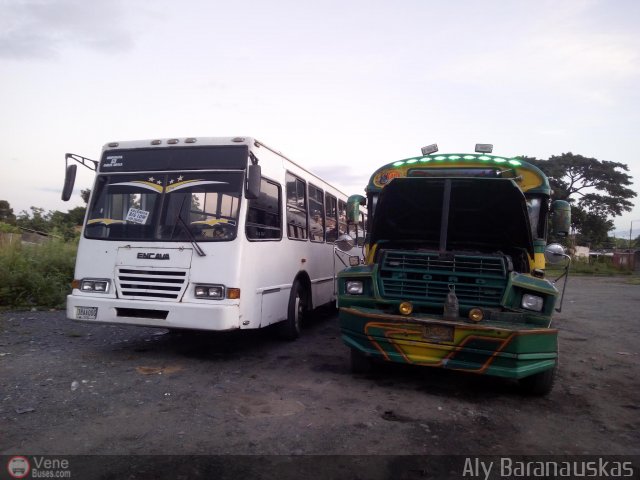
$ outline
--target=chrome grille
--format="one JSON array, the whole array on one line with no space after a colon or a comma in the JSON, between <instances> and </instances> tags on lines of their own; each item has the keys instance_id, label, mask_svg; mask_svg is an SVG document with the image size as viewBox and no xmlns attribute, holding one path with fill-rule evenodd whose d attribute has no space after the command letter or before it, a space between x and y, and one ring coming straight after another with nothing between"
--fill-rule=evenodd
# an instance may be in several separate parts
<instances>
[{"instance_id":1,"label":"chrome grille","mask_svg":"<svg viewBox=\"0 0 640 480\"><path fill-rule=\"evenodd\" d=\"M418 301L435 306L443 305L450 285L454 285L457 298L461 306L499 306L507 284L507 271L505 257L498 255L483 255L453 254L442 256L435 252L410 252L389 250L385 252L380 270L380 290L384 297Z\"/></svg>"},{"instance_id":2,"label":"chrome grille","mask_svg":"<svg viewBox=\"0 0 640 480\"><path fill-rule=\"evenodd\" d=\"M185 288L186 288L187 272L183 270L176 270L164 269L160 270L128 267L120 267L117 272L117 287L119 295L124 298L148 300L148 299L169 301L181 298Z\"/></svg>"}]
</instances>

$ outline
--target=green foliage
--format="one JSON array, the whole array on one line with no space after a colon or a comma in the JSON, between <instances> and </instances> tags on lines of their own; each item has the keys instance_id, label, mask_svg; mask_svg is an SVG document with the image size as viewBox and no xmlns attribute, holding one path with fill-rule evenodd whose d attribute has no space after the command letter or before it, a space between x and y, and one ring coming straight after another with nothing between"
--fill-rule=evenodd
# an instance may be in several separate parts
<instances>
[{"instance_id":1,"label":"green foliage","mask_svg":"<svg viewBox=\"0 0 640 480\"><path fill-rule=\"evenodd\" d=\"M570 275L600 275L604 276L627 275L633 274L628 269L622 268L622 269L614 265L611 257L606 257L602 256L597 258L581 259L575 259L571 264L570 271ZM546 269L547 275L549 277L554 277L559 275L563 270L558 267L552 266Z\"/></svg>"},{"instance_id":2,"label":"green foliage","mask_svg":"<svg viewBox=\"0 0 640 480\"><path fill-rule=\"evenodd\" d=\"M558 156L552 156L547 160L527 159L532 163L545 172L554 191L554 199L558 199L572 201L583 209L604 216L619 216L625 211L630 211L634 205L630 200L638 195L628 186L632 186L632 177L625 172L629 171L628 166L622 163L609 161L601 161L594 158L590 158L568 152Z\"/></svg>"},{"instance_id":3,"label":"green foliage","mask_svg":"<svg viewBox=\"0 0 640 480\"><path fill-rule=\"evenodd\" d=\"M632 177L627 173L629 170L626 164L609 161L603 161L568 152L558 156L551 156L547 161L529 157L520 157L539 168L548 176L553 192L553 199L566 200L572 203L572 230L577 233L577 243L598 249L607 243L607 235L614 225L610 217L620 216L624 211L631 211L633 204L632 200L637 194L631 189Z\"/></svg>"},{"instance_id":4,"label":"green foliage","mask_svg":"<svg viewBox=\"0 0 640 480\"><path fill-rule=\"evenodd\" d=\"M90 197L91 191L92 190L88 188L86 189L81 190L81 197L85 204L88 204Z\"/></svg>"},{"instance_id":5,"label":"green foliage","mask_svg":"<svg viewBox=\"0 0 640 480\"><path fill-rule=\"evenodd\" d=\"M0 221L0 233L17 233L19 234L21 232L20 229L11 224Z\"/></svg>"},{"instance_id":6,"label":"green foliage","mask_svg":"<svg viewBox=\"0 0 640 480\"><path fill-rule=\"evenodd\" d=\"M75 259L77 246L74 242L66 243L59 241L52 241L45 244L31 246L16 244L0 247L0 307L8 307L15 308L40 306L47 307L60 307L64 305L66 296L70 291L70 284L73 278Z\"/></svg>"},{"instance_id":7,"label":"green foliage","mask_svg":"<svg viewBox=\"0 0 640 480\"><path fill-rule=\"evenodd\" d=\"M580 225L579 233L576 236L576 244L589 246L592 248L605 248L609 243L608 232L614 228L614 221L595 213L586 211L577 206L572 208L572 223L575 225Z\"/></svg>"},{"instance_id":8,"label":"green foliage","mask_svg":"<svg viewBox=\"0 0 640 480\"><path fill-rule=\"evenodd\" d=\"M39 232L49 232L49 225L53 211L46 212L43 208L31 206L30 209L30 213L24 210L17 216L17 225L20 227Z\"/></svg>"},{"instance_id":9,"label":"green foliage","mask_svg":"<svg viewBox=\"0 0 640 480\"><path fill-rule=\"evenodd\" d=\"M78 238L80 229L78 227L82 225L87 207L76 207L65 213L58 211L46 211L42 208L31 206L29 212L23 210L19 215L16 222L18 226L26 229L48 234L61 238L67 241Z\"/></svg>"},{"instance_id":10,"label":"green foliage","mask_svg":"<svg viewBox=\"0 0 640 480\"><path fill-rule=\"evenodd\" d=\"M0 222L6 223L14 226L16 222L16 218L13 212L13 210L10 206L9 202L5 200L0 200Z\"/></svg>"}]
</instances>

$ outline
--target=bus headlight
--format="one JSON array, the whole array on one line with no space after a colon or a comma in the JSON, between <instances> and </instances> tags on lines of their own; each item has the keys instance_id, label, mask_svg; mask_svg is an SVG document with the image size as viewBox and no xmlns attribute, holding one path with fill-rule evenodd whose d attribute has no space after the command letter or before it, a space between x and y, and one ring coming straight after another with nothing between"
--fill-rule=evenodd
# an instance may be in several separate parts
<instances>
[{"instance_id":1,"label":"bus headlight","mask_svg":"<svg viewBox=\"0 0 640 480\"><path fill-rule=\"evenodd\" d=\"M195 285L195 297L204 299L219 300L224 299L225 295L225 287L221 285Z\"/></svg>"},{"instance_id":2,"label":"bus headlight","mask_svg":"<svg viewBox=\"0 0 640 480\"><path fill-rule=\"evenodd\" d=\"M106 279L82 279L80 283L79 289L84 292L104 293L108 293L110 285L110 281Z\"/></svg>"},{"instance_id":3,"label":"bus headlight","mask_svg":"<svg viewBox=\"0 0 640 480\"><path fill-rule=\"evenodd\" d=\"M345 289L347 294L354 295L362 295L363 293L363 282L358 280L358 281L353 280L351 281L346 281Z\"/></svg>"},{"instance_id":4,"label":"bus headlight","mask_svg":"<svg viewBox=\"0 0 640 480\"><path fill-rule=\"evenodd\" d=\"M529 310L536 311L538 312L542 310L544 301L542 297L529 294L524 294L522 298L522 302L521 304L522 308Z\"/></svg>"}]
</instances>

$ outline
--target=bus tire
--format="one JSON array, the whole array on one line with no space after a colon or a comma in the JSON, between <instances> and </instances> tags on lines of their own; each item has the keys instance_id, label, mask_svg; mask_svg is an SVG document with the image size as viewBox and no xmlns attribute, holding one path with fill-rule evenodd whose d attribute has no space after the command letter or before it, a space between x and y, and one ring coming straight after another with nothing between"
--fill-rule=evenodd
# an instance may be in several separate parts
<instances>
[{"instance_id":1,"label":"bus tire","mask_svg":"<svg viewBox=\"0 0 640 480\"><path fill-rule=\"evenodd\" d=\"M518 382L520 390L527 395L538 396L543 396L549 393L553 388L555 381L557 371L557 367L554 366L553 368L521 379Z\"/></svg>"},{"instance_id":2,"label":"bus tire","mask_svg":"<svg viewBox=\"0 0 640 480\"><path fill-rule=\"evenodd\" d=\"M307 296L303 285L297 280L295 280L292 287L288 304L287 315L287 319L280 323L279 330L280 337L291 342L300 336L302 320L307 309Z\"/></svg>"}]
</instances>

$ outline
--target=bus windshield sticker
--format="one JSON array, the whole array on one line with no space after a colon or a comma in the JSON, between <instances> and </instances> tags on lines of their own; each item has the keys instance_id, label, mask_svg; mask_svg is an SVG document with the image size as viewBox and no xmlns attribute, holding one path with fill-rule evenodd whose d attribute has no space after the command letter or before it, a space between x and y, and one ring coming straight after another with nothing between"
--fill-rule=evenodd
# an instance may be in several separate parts
<instances>
[{"instance_id":1,"label":"bus windshield sticker","mask_svg":"<svg viewBox=\"0 0 640 480\"><path fill-rule=\"evenodd\" d=\"M145 224L147 220L149 215L149 211L142 210L134 208L130 208L127 213L126 221L139 224Z\"/></svg>"}]
</instances>

